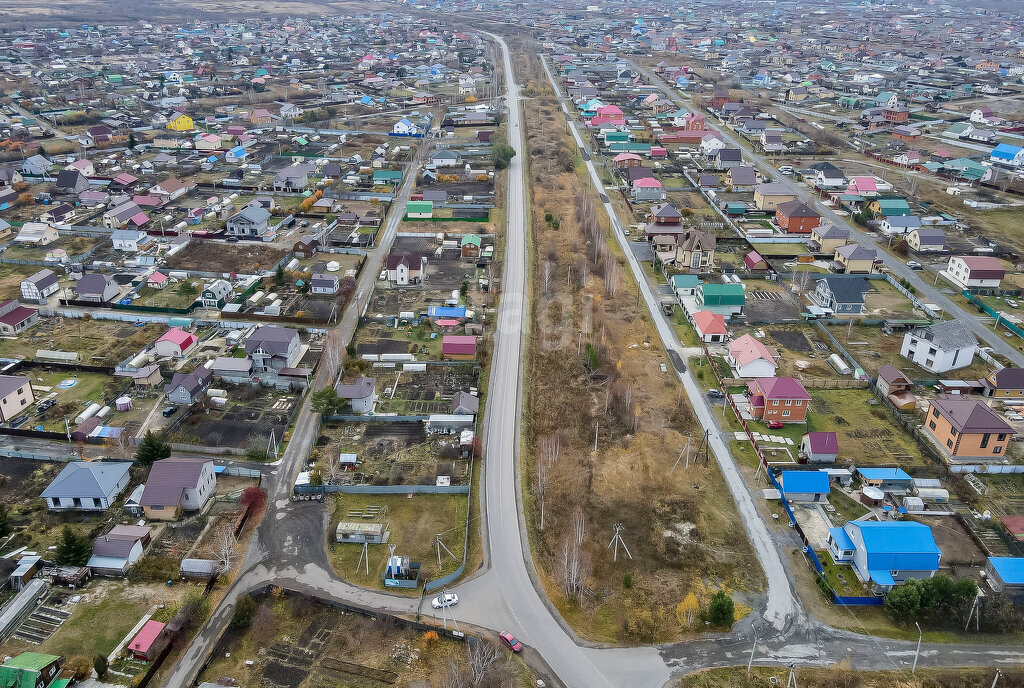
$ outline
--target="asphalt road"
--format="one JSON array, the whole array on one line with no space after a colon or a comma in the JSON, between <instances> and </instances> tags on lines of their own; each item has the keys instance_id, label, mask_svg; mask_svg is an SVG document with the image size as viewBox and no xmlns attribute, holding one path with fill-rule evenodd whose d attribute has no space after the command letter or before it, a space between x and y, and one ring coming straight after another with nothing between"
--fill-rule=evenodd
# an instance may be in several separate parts
<instances>
[{"instance_id":1,"label":"asphalt road","mask_svg":"<svg viewBox=\"0 0 1024 688\"><path fill-rule=\"evenodd\" d=\"M724 126L719 126L722 138L733 146L744 150L744 156L752 161L758 170L789 189L801 200L809 204L826 220L839 227L848 229L852 240L865 247L877 250L879 256L895 278L905 279L917 290L919 297L926 302L938 305L944 312L968 325L977 337L1018 366L1024 366L1024 354L1008 341L985 326L977 317L977 313L969 312L949 298L943 291L952 287L944 282L939 287L921 278L921 273L908 268L905 263L882 250L875 241L858 226L821 203L810 188L783 175L764 157L744 148ZM630 62L631 66L662 91L665 96L684 110L693 111L687 101L662 80L642 66ZM1018 343L1015 337L1012 342Z\"/></svg>"}]
</instances>

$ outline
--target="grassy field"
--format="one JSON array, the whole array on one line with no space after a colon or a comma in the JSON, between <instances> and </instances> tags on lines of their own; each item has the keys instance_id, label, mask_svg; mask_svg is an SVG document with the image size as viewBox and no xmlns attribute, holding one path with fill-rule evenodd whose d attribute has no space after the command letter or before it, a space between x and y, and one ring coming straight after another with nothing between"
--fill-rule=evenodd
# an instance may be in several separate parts
<instances>
[{"instance_id":1,"label":"grassy field","mask_svg":"<svg viewBox=\"0 0 1024 688\"><path fill-rule=\"evenodd\" d=\"M827 514L832 521L833 526L837 527L849 521L853 521L870 512L867 508L855 501L844 493L837 489L833 489L828 496L828 503L834 507L835 512L827 512Z\"/></svg>"},{"instance_id":2,"label":"grassy field","mask_svg":"<svg viewBox=\"0 0 1024 688\"><path fill-rule=\"evenodd\" d=\"M64 609L71 612L71 616L49 639L39 646L31 645L12 639L0 646L0 651L10 655L29 649L40 652L58 654L66 658L76 655L84 655L90 659L97 654L109 654L144 615L159 604L172 605L194 586L179 585L169 588L165 585L155 584L146 585L119 580L93 579L81 593L82 599L72 606L65 605Z\"/></svg>"},{"instance_id":3,"label":"grassy field","mask_svg":"<svg viewBox=\"0 0 1024 688\"><path fill-rule=\"evenodd\" d=\"M126 386L128 381L99 373L56 371L47 371L40 368L34 368L26 373L31 376L33 388L37 399L42 398L52 393L56 394L57 404L39 416L32 416L27 424L27 428L41 425L43 429L63 432L65 428L64 420L67 416L74 428L74 417L86 409L91 402L103 404L104 400L111 397L113 390ZM61 389L57 385L65 380L77 380L76 385L67 389ZM42 390L46 387L51 388L47 391Z\"/></svg>"},{"instance_id":4,"label":"grassy field","mask_svg":"<svg viewBox=\"0 0 1024 688\"><path fill-rule=\"evenodd\" d=\"M69 257L77 256L104 241L101 237L62 236L55 241L45 246L40 246L12 243L3 254L3 258L25 260L44 260L48 253L60 249L66 251Z\"/></svg>"},{"instance_id":5,"label":"grassy field","mask_svg":"<svg viewBox=\"0 0 1024 688\"><path fill-rule=\"evenodd\" d=\"M858 596L870 596L870 591L865 588L850 565L834 563L829 552L821 551L816 553L821 563L828 581L834 591L841 596L847 597Z\"/></svg>"},{"instance_id":6,"label":"grassy field","mask_svg":"<svg viewBox=\"0 0 1024 688\"><path fill-rule=\"evenodd\" d=\"M139 305L169 308L188 308L199 296L203 287L203 281L199 279L191 279L177 283L169 284L162 289L157 289L150 287L141 287L138 291L139 298L132 303Z\"/></svg>"},{"instance_id":7,"label":"grassy field","mask_svg":"<svg viewBox=\"0 0 1024 688\"><path fill-rule=\"evenodd\" d=\"M334 539L337 524L342 519L369 523L373 520L349 516L349 512L373 505L387 508L387 514L383 519L390 534L389 544L397 545L396 554L421 563L421 581L431 580L455 570L461 561L464 543L464 529L467 517L467 501L465 495L360 495L338 494L331 510L327 547L329 559L335 572L350 582L370 588L383 588L382 575L384 571L388 550L385 545L370 545L369 576L364 565L357 570L362 547L356 544L337 544ZM432 545L435 535L441 533L443 542L458 560L454 559L442 550L441 568L439 569L436 549Z\"/></svg>"}]
</instances>

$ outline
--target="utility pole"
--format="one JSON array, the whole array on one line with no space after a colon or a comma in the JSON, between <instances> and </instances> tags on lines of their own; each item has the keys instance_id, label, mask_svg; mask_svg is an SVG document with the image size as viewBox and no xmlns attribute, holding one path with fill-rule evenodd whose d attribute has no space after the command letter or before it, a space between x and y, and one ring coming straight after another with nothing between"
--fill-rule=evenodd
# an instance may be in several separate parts
<instances>
[{"instance_id":1,"label":"utility pole","mask_svg":"<svg viewBox=\"0 0 1024 688\"><path fill-rule=\"evenodd\" d=\"M357 563L356 571L358 572L361 564L365 561L365 572L367 576L369 575L368 564L369 557L368 552L368 542L364 541L359 561Z\"/></svg>"},{"instance_id":2,"label":"utility pole","mask_svg":"<svg viewBox=\"0 0 1024 688\"><path fill-rule=\"evenodd\" d=\"M757 638L755 629L753 641L747 668L747 675L749 676L751 669L753 660L756 650Z\"/></svg>"},{"instance_id":3,"label":"utility pole","mask_svg":"<svg viewBox=\"0 0 1024 688\"><path fill-rule=\"evenodd\" d=\"M789 675L786 688L798 688L797 683L795 669L795 664L791 663L789 666Z\"/></svg>"},{"instance_id":4,"label":"utility pole","mask_svg":"<svg viewBox=\"0 0 1024 688\"><path fill-rule=\"evenodd\" d=\"M628 557L632 560L632 556L627 547L621 535L621 531L623 530L623 526L620 522L613 525L614 531L613 537L608 546L610 549L614 544L613 562L617 561L617 553L620 543Z\"/></svg>"},{"instance_id":5,"label":"utility pole","mask_svg":"<svg viewBox=\"0 0 1024 688\"><path fill-rule=\"evenodd\" d=\"M438 533L435 537L434 543L436 547L439 573L442 569L442 562L441 553L442 549L450 556L457 561L459 560L442 541L442 534Z\"/></svg>"},{"instance_id":6,"label":"utility pole","mask_svg":"<svg viewBox=\"0 0 1024 688\"><path fill-rule=\"evenodd\" d=\"M915 621L915 625L919 633L919 639L918 641L912 668L912 676L916 671L916 667L918 663L919 656L922 642L923 634L918 622Z\"/></svg>"},{"instance_id":7,"label":"utility pole","mask_svg":"<svg viewBox=\"0 0 1024 688\"><path fill-rule=\"evenodd\" d=\"M1001 676L1001 670L997 668L993 681L991 685L991 688L995 688L999 679Z\"/></svg>"}]
</instances>

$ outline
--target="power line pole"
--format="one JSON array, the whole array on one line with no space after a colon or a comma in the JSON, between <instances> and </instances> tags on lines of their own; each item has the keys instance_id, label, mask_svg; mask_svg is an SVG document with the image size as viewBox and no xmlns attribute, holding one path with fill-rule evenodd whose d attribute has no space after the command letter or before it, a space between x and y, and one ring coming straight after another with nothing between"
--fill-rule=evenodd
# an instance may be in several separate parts
<instances>
[{"instance_id":1,"label":"power line pole","mask_svg":"<svg viewBox=\"0 0 1024 688\"><path fill-rule=\"evenodd\" d=\"M356 570L357 572L365 560L365 572L368 577L369 573L368 566L369 561L368 546L368 542L364 541L359 561L358 560Z\"/></svg>"},{"instance_id":2,"label":"power line pole","mask_svg":"<svg viewBox=\"0 0 1024 688\"><path fill-rule=\"evenodd\" d=\"M614 544L613 558L613 562L617 561L617 553L619 545L621 544L627 556L632 560L632 556L627 547L621 535L621 531L623 530L623 526L620 522L613 525L614 531L613 537L607 548L611 548Z\"/></svg>"}]
</instances>

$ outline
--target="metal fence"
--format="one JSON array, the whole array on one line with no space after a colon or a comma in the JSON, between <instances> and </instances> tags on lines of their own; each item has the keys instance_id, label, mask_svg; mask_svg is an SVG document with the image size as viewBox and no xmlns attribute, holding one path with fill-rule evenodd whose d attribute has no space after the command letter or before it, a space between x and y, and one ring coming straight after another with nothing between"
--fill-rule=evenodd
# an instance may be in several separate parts
<instances>
[{"instance_id":1,"label":"metal fence","mask_svg":"<svg viewBox=\"0 0 1024 688\"><path fill-rule=\"evenodd\" d=\"M294 494L329 494L333 493L354 494L378 494L382 495L407 494L468 494L470 490L470 485L452 485L448 486L426 485L319 485L295 485L293 490Z\"/></svg>"}]
</instances>

